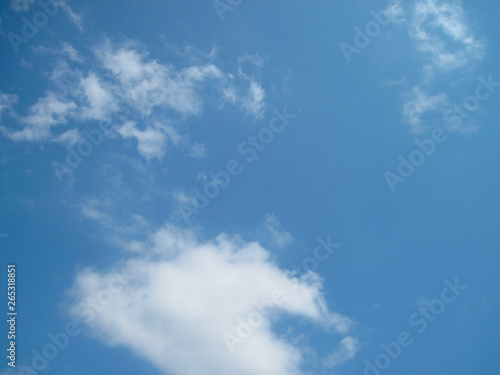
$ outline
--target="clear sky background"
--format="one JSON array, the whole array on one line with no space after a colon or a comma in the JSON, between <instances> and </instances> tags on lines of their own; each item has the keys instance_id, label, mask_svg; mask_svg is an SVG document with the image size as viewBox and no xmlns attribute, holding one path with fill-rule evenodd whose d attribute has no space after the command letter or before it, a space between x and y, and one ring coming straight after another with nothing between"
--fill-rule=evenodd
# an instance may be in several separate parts
<instances>
[{"instance_id":1,"label":"clear sky background","mask_svg":"<svg viewBox=\"0 0 500 375\"><path fill-rule=\"evenodd\" d=\"M500 3L482 0L334 1L84 1L50 5L50 1L8 0L0 5L1 61L0 86L0 257L7 284L7 264L17 264L17 368L12 370L2 356L2 374L275 374L492 374L500 372L499 312L499 156L500 50L498 46ZM69 321L77 334L63 341L52 359L50 334L63 333ZM263 313L255 306L271 298L274 290L284 294ZM247 337L237 336L250 317L261 317ZM8 325L3 323L1 343L6 354ZM405 347L394 343L407 332ZM394 350L390 359L381 342Z\"/></svg>"}]
</instances>

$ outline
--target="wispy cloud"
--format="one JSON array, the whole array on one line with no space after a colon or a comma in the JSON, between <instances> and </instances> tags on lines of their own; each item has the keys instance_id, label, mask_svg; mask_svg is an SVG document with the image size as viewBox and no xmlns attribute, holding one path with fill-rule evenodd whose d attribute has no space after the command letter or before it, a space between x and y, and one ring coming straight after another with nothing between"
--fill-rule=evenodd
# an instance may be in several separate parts
<instances>
[{"instance_id":1,"label":"wispy cloud","mask_svg":"<svg viewBox=\"0 0 500 375\"><path fill-rule=\"evenodd\" d=\"M293 242L293 236L288 232L284 229L279 219L275 215L271 214L267 214L263 225L267 235L269 237L271 244L278 247L278 248L282 248L289 244Z\"/></svg>"},{"instance_id":2,"label":"wispy cloud","mask_svg":"<svg viewBox=\"0 0 500 375\"><path fill-rule=\"evenodd\" d=\"M83 62L83 58L73 46L66 42L62 42L60 49L51 48L43 46L37 46L33 48L33 52L44 54L52 54L61 57L66 57L70 60L76 62Z\"/></svg>"},{"instance_id":3,"label":"wispy cloud","mask_svg":"<svg viewBox=\"0 0 500 375\"><path fill-rule=\"evenodd\" d=\"M16 12L24 12L29 10L32 4L34 4L35 0L11 0L10 3L10 8Z\"/></svg>"},{"instance_id":4,"label":"wispy cloud","mask_svg":"<svg viewBox=\"0 0 500 375\"><path fill-rule=\"evenodd\" d=\"M6 132L9 138L15 141L45 141L53 139L51 129L54 127L67 124L68 119L71 115L72 111L76 109L77 105L72 101L61 101L54 92L49 91L28 109L28 115L20 119L21 124L23 124L23 129L16 131L6 131L5 127L3 132Z\"/></svg>"},{"instance_id":5,"label":"wispy cloud","mask_svg":"<svg viewBox=\"0 0 500 375\"><path fill-rule=\"evenodd\" d=\"M461 74L483 58L485 47L484 41L476 37L470 27L460 0L414 0L407 2L399 0L392 3L389 8L396 9L402 24L407 26L409 37L414 46L422 63L422 67L420 80L413 87L408 99L403 107L404 120L411 126L412 131L419 132L424 130L429 126L422 120L426 114L440 111L448 102L446 93L439 90L435 84L438 79L445 75L449 78L452 73Z\"/></svg>"},{"instance_id":6,"label":"wispy cloud","mask_svg":"<svg viewBox=\"0 0 500 375\"><path fill-rule=\"evenodd\" d=\"M469 27L460 1L450 1L426 0L424 1L416 1L413 10L413 16L410 25L410 36L416 43L418 50L429 57L431 68L447 71L456 69L483 56L484 48L483 42L476 39Z\"/></svg>"},{"instance_id":7,"label":"wispy cloud","mask_svg":"<svg viewBox=\"0 0 500 375\"><path fill-rule=\"evenodd\" d=\"M183 149L186 155L196 158L203 157L207 151L199 141L190 141L184 121L190 117L200 117L208 103L231 103L250 116L261 117L264 109L265 91L255 77L250 77L241 73L241 64L249 59L253 65L263 65L257 57L246 57L238 62L238 76L243 76L242 81L236 82L234 74L224 72L211 61L200 62L196 65L178 66L168 63L163 64L149 56L139 44L130 42L117 45L107 40L93 47L93 53L84 55L68 43L62 43L59 48L37 47L34 52L52 54L58 57L49 75L51 88L28 109L28 115L16 115L12 109L15 102L12 95L0 94L0 110L10 110L18 126L1 127L3 134L15 141L43 142L50 141L74 141L77 130L85 127L85 123L92 120L117 123L111 127L114 133L126 139L134 139L137 143L137 151L146 159L162 159L169 149ZM87 59L93 68L85 70L80 63ZM212 61L215 55L211 53L204 58Z\"/></svg>"},{"instance_id":8,"label":"wispy cloud","mask_svg":"<svg viewBox=\"0 0 500 375\"><path fill-rule=\"evenodd\" d=\"M9 112L13 110L13 108L14 104L18 101L18 97L16 95L12 95L3 93L0 92L0 120L3 119L4 112Z\"/></svg>"},{"instance_id":9,"label":"wispy cloud","mask_svg":"<svg viewBox=\"0 0 500 375\"><path fill-rule=\"evenodd\" d=\"M68 18L80 32L84 32L83 21L83 17L75 12L66 1L59 1L59 4L65 13Z\"/></svg>"},{"instance_id":10,"label":"wispy cloud","mask_svg":"<svg viewBox=\"0 0 500 375\"><path fill-rule=\"evenodd\" d=\"M422 122L422 118L426 113L433 112L440 112L447 106L448 102L445 94L440 94L432 96L424 92L419 86L414 86L412 93L412 98L403 105L403 113L407 121L412 127L413 131L419 132L425 129L425 126Z\"/></svg>"},{"instance_id":11,"label":"wispy cloud","mask_svg":"<svg viewBox=\"0 0 500 375\"><path fill-rule=\"evenodd\" d=\"M357 338L351 336L347 336L340 341L339 347L330 354L323 362L324 366L328 368L333 368L337 366L342 363L354 358L359 349L359 344Z\"/></svg>"}]
</instances>

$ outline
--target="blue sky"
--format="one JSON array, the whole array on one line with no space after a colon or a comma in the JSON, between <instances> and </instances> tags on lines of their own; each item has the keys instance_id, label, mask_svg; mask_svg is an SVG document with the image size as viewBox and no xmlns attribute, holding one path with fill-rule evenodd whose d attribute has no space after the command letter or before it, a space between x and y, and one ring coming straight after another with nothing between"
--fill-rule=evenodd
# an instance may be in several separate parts
<instances>
[{"instance_id":1,"label":"blue sky","mask_svg":"<svg viewBox=\"0 0 500 375\"><path fill-rule=\"evenodd\" d=\"M1 181L0 251L3 268L15 262L17 271L16 369L10 367L5 357L0 368L2 374L273 374L277 375L336 374L494 373L500 370L498 275L499 162L497 114L500 95L498 4L480 0L318 1L95 2L53 3L49 0L8 0L0 8L2 72L0 80L0 154ZM2 344L8 349L6 322Z\"/></svg>"}]
</instances>

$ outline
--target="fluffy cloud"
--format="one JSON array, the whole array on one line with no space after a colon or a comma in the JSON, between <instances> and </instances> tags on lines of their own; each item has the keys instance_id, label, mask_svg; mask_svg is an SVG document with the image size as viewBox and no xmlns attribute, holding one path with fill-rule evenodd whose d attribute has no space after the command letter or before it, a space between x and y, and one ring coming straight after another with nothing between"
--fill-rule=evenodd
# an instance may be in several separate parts
<instances>
[{"instance_id":1,"label":"fluffy cloud","mask_svg":"<svg viewBox=\"0 0 500 375\"><path fill-rule=\"evenodd\" d=\"M167 139L166 135L161 130L149 127L144 130L139 130L134 122L128 122L117 131L125 138L135 138L138 142L138 151L146 159L156 158L160 159L164 156L166 147Z\"/></svg>"},{"instance_id":2,"label":"fluffy cloud","mask_svg":"<svg viewBox=\"0 0 500 375\"><path fill-rule=\"evenodd\" d=\"M103 86L102 82L95 73L91 73L87 76L80 79L80 86L83 96L81 106L81 115L83 119L89 119L104 120L108 118L111 113L117 110L117 105L111 92Z\"/></svg>"},{"instance_id":3,"label":"fluffy cloud","mask_svg":"<svg viewBox=\"0 0 500 375\"><path fill-rule=\"evenodd\" d=\"M341 340L338 349L333 352L329 357L325 359L324 363L325 367L333 368L340 364L353 358L357 352L359 348L358 340L354 337L348 336Z\"/></svg>"},{"instance_id":4,"label":"fluffy cloud","mask_svg":"<svg viewBox=\"0 0 500 375\"><path fill-rule=\"evenodd\" d=\"M29 114L25 117L21 119L21 123L25 125L22 130L9 132L8 136L15 141L45 141L52 138L51 128L61 125L67 124L68 119L71 115L72 111L76 109L77 105L72 101L61 101L53 92L49 91L33 105L28 110Z\"/></svg>"},{"instance_id":5,"label":"fluffy cloud","mask_svg":"<svg viewBox=\"0 0 500 375\"><path fill-rule=\"evenodd\" d=\"M2 132L14 141L42 142L47 141L74 141L77 129L85 128L85 123L95 120L116 123L113 127L114 132L126 139L136 139L138 152L146 159L163 158L169 147L184 149L190 157L201 158L207 153L202 143L189 141L184 121L189 117L199 117L207 103L233 103L250 116L261 117L264 109L265 92L260 83L253 77L244 76L242 81L236 82L234 75L221 71L212 61L178 67L171 64L163 64L152 58L135 43L116 44L106 41L93 48L93 55L83 56L66 42L58 50L39 46L35 52L52 54L58 57L49 76L53 87L29 109L26 116L14 116L22 126L21 130L3 127ZM13 102L5 93L0 98L0 109L12 108ZM90 63L91 69L83 70L81 64L84 59ZM253 64L262 64L259 59L252 58ZM61 126L67 127L62 131Z\"/></svg>"},{"instance_id":6,"label":"fluffy cloud","mask_svg":"<svg viewBox=\"0 0 500 375\"><path fill-rule=\"evenodd\" d=\"M166 107L184 115L197 115L202 111L204 103L201 93L203 84L211 81L222 82L226 76L213 64L194 66L176 70L173 66L160 64L155 60L149 59L146 55L135 50L131 44L115 48L108 42L99 47L95 51L103 66L113 74L117 82L117 94L128 103L145 115L150 115L155 107Z\"/></svg>"},{"instance_id":7,"label":"fluffy cloud","mask_svg":"<svg viewBox=\"0 0 500 375\"><path fill-rule=\"evenodd\" d=\"M247 243L239 239L221 235L212 241L200 241L194 233L168 225L156 233L145 243L135 243L135 248L142 255L128 260L122 267L136 270L135 277L121 293L115 295L106 308L90 312L83 306L110 282L112 275L87 269L79 274L72 290L75 299L70 308L75 317L86 321L93 335L109 345L127 347L140 357L149 361L164 373L184 375L213 374L264 374L282 375L301 374L302 349L273 331L273 323L281 318L301 317L332 332L345 335L354 324L351 319L329 311L322 293L322 280L313 272L300 280L271 262L269 253L257 243ZM259 303L269 299L272 292L278 290L285 296L280 303L270 305L261 325L255 328L250 336L239 342L232 354L224 337L226 333L237 335L238 324L256 310ZM351 358L356 350L354 338L347 337L341 343L344 353L341 359Z\"/></svg>"}]
</instances>

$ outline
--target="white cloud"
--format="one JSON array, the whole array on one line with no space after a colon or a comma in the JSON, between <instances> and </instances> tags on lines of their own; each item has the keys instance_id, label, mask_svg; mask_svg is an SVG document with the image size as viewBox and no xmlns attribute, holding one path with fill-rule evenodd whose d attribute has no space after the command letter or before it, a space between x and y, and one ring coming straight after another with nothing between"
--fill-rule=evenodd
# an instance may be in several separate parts
<instances>
[{"instance_id":1,"label":"white cloud","mask_svg":"<svg viewBox=\"0 0 500 375\"><path fill-rule=\"evenodd\" d=\"M446 71L456 69L474 60L482 57L484 48L483 43L475 38L469 27L465 18L465 14L460 1L451 1L426 0L422 1L416 1L413 11L413 16L410 26L410 36L415 41L419 51L429 56L433 68Z\"/></svg>"},{"instance_id":2,"label":"white cloud","mask_svg":"<svg viewBox=\"0 0 500 375\"><path fill-rule=\"evenodd\" d=\"M121 136L125 138L135 138L138 142L138 150L141 155L148 160L153 158L162 159L166 151L167 137L161 130L149 127L144 130L139 130L134 122L126 122L118 131Z\"/></svg>"},{"instance_id":3,"label":"white cloud","mask_svg":"<svg viewBox=\"0 0 500 375\"><path fill-rule=\"evenodd\" d=\"M126 347L140 357L150 362L163 372L175 375L226 374L301 375L302 349L289 340L273 332L273 323L282 316L301 317L342 334L348 332L353 323L350 319L329 311L322 293L322 282L317 275L310 273L308 278L296 279L287 271L279 268L269 260L269 253L257 243L247 243L239 239L221 235L212 241L199 241L194 233L168 225L152 235L148 243L135 243L136 248L142 251L141 257L131 259L123 266L139 270L137 275L122 292L116 295L105 309L91 317L79 308L80 304L95 295L107 285L112 275L88 269L79 274L72 290L75 300L70 309L74 315L86 321L93 335L109 345ZM281 304L273 305L271 314L264 317L264 322L231 354L223 337L224 332L236 335L239 318L246 319L249 313L256 310L255 303L269 299L272 290L280 290L286 295ZM349 341L344 340L342 346L350 350Z\"/></svg>"},{"instance_id":4,"label":"white cloud","mask_svg":"<svg viewBox=\"0 0 500 375\"><path fill-rule=\"evenodd\" d=\"M238 106L249 115L260 119L263 116L265 107L265 100L266 94L260 83L257 82L252 79L248 79L250 85L244 94L240 94L241 90L237 89L234 84L231 83L223 88L223 96L225 101Z\"/></svg>"},{"instance_id":5,"label":"white cloud","mask_svg":"<svg viewBox=\"0 0 500 375\"><path fill-rule=\"evenodd\" d=\"M401 23L405 21L406 21L405 14L405 12L401 3L401 0L393 0L384 11L385 16L391 21L389 22L397 23Z\"/></svg>"},{"instance_id":6,"label":"white cloud","mask_svg":"<svg viewBox=\"0 0 500 375\"><path fill-rule=\"evenodd\" d=\"M340 364L353 358L359 350L359 346L357 338L351 336L347 336L340 341L339 347L324 360L324 365L329 368L333 368Z\"/></svg>"},{"instance_id":7,"label":"white cloud","mask_svg":"<svg viewBox=\"0 0 500 375\"><path fill-rule=\"evenodd\" d=\"M258 117L262 117L264 112L264 104L265 92L261 85L257 82L251 80L249 91L248 89L248 94L242 101L242 107L246 110L248 114Z\"/></svg>"},{"instance_id":8,"label":"white cloud","mask_svg":"<svg viewBox=\"0 0 500 375\"><path fill-rule=\"evenodd\" d=\"M253 55L245 54L238 58L238 73L241 77L250 78L254 78L258 75L256 74L259 70L264 64L264 59L258 54ZM254 74L252 74L252 70L255 70Z\"/></svg>"},{"instance_id":9,"label":"white cloud","mask_svg":"<svg viewBox=\"0 0 500 375\"><path fill-rule=\"evenodd\" d=\"M97 77L95 73L91 73L86 77L80 79L80 86L85 97L84 101L88 103L88 107L81 107L82 115L83 119L91 119L104 120L108 118L111 113L117 111L117 106L114 98L111 92L104 87L101 80Z\"/></svg>"},{"instance_id":10,"label":"white cloud","mask_svg":"<svg viewBox=\"0 0 500 375\"><path fill-rule=\"evenodd\" d=\"M73 110L77 107L75 103L71 101L61 101L53 92L49 91L33 105L28 109L29 115L21 118L21 122L26 126L21 130L8 132L7 136L15 141L44 141L51 139L51 128L60 125L65 125L67 122L67 118Z\"/></svg>"},{"instance_id":11,"label":"white cloud","mask_svg":"<svg viewBox=\"0 0 500 375\"><path fill-rule=\"evenodd\" d=\"M62 52L66 55L67 55L70 60L77 62L83 62L83 57L79 54L77 50L72 47L69 43L65 42L63 42L62 48Z\"/></svg>"},{"instance_id":12,"label":"white cloud","mask_svg":"<svg viewBox=\"0 0 500 375\"><path fill-rule=\"evenodd\" d=\"M147 222L140 214L136 213L129 203L131 194L126 185L121 179L121 175L109 165L104 165L101 176L104 181L109 184L108 187L112 193L107 192L95 195L85 197L73 207L80 212L82 216L95 224L95 229L93 234L101 238L106 242L118 247L127 249L134 251L131 247L131 241L127 242L123 238L132 238L143 233ZM138 170L139 166L134 166L135 161L131 161L130 167ZM120 158L125 161L128 158Z\"/></svg>"},{"instance_id":13,"label":"white cloud","mask_svg":"<svg viewBox=\"0 0 500 375\"><path fill-rule=\"evenodd\" d=\"M212 64L188 67L183 69L176 69L170 65L163 65L154 60L148 59L146 55L139 53L131 44L115 48L108 42L97 48L96 53L104 67L113 73L119 82L119 90L118 94L144 114L149 115L155 107L166 107L184 115L195 115L201 112L204 102L200 93L204 82L215 80L223 80L224 76L220 70Z\"/></svg>"},{"instance_id":14,"label":"white cloud","mask_svg":"<svg viewBox=\"0 0 500 375\"><path fill-rule=\"evenodd\" d=\"M125 138L135 138L138 142L138 150L141 155L148 160L155 158L161 160L164 156L167 150L168 144L174 147L178 147L186 141L181 134L173 127L162 123L156 120L153 125L148 127L144 130L140 130L135 122L129 121L118 129L118 133Z\"/></svg>"},{"instance_id":15,"label":"white cloud","mask_svg":"<svg viewBox=\"0 0 500 375\"><path fill-rule=\"evenodd\" d=\"M66 42L62 42L60 49L56 49L47 47L41 45L33 48L33 51L37 53L48 53L65 57L74 62L83 62L83 58L73 46Z\"/></svg>"},{"instance_id":16,"label":"white cloud","mask_svg":"<svg viewBox=\"0 0 500 375\"><path fill-rule=\"evenodd\" d=\"M236 83L232 74L222 72L213 62L214 53L195 65L177 66L152 59L137 43L114 44L107 40L93 48L94 55L84 57L69 43L61 43L58 49L47 47L36 47L35 52L58 55L48 76L53 87L29 109L29 116L17 117L19 123L24 127L20 130L2 128L2 132L15 141L43 142L48 141L73 142L75 132L66 133L73 129L78 130L91 120L114 122L110 130L125 138L137 139L137 149L140 155L149 160L155 158L162 159L169 149L180 149L192 158L203 158L206 154L206 149L198 140L191 141L188 130L184 124L188 117L201 116L207 104L232 103L251 116L263 117L265 93L260 83L253 78ZM82 68L82 61L88 61L91 69ZM229 90L233 92L231 100L227 100L226 95ZM252 64L259 64L257 57L251 57ZM64 131L59 130L60 126L65 126Z\"/></svg>"},{"instance_id":17,"label":"white cloud","mask_svg":"<svg viewBox=\"0 0 500 375\"><path fill-rule=\"evenodd\" d=\"M204 145L198 142L195 142L192 146L189 154L188 155L193 158L198 159L200 159L206 157L207 153L207 151Z\"/></svg>"},{"instance_id":18,"label":"white cloud","mask_svg":"<svg viewBox=\"0 0 500 375\"><path fill-rule=\"evenodd\" d=\"M86 218L93 220L104 226L108 227L112 226L112 218L109 214L105 212L100 208L101 204L99 202L95 197L91 197L84 202L80 207L82 215Z\"/></svg>"},{"instance_id":19,"label":"white cloud","mask_svg":"<svg viewBox=\"0 0 500 375\"><path fill-rule=\"evenodd\" d=\"M67 144L71 146L73 146L77 143L82 139L82 137L80 133L77 129L71 129L59 135L55 138L54 137L53 141L56 142L66 145Z\"/></svg>"},{"instance_id":20,"label":"white cloud","mask_svg":"<svg viewBox=\"0 0 500 375\"><path fill-rule=\"evenodd\" d=\"M408 123L412 126L412 130L416 132L422 131L427 127L423 124L422 117L423 115L430 112L435 112L442 111L448 103L445 94L441 94L433 96L425 93L420 87L417 86L413 88L412 99L405 103L403 107L403 113Z\"/></svg>"},{"instance_id":21,"label":"white cloud","mask_svg":"<svg viewBox=\"0 0 500 375\"><path fill-rule=\"evenodd\" d=\"M236 103L249 115L259 118L263 116L264 110L264 100L266 96L265 91L260 83L255 80L264 63L264 59L258 54L252 55L245 54L238 58L238 76L249 83L249 88L244 96L238 96L235 89L229 86L225 88L225 99L232 103Z\"/></svg>"},{"instance_id":22,"label":"white cloud","mask_svg":"<svg viewBox=\"0 0 500 375\"><path fill-rule=\"evenodd\" d=\"M462 73L481 60L484 54L485 46L483 41L476 38L467 21L461 0L414 0L407 2L397 0L390 5L387 11L397 16L398 19L408 27L408 34L423 62L421 78L412 88L411 99L404 104L403 109L404 121L410 124L412 131L419 132L428 127L421 120L426 114L442 110L447 102L445 93L427 94L437 90L433 87L436 80L446 73L448 78L453 73Z\"/></svg>"},{"instance_id":23,"label":"white cloud","mask_svg":"<svg viewBox=\"0 0 500 375\"><path fill-rule=\"evenodd\" d=\"M195 233L188 231L183 231L170 224L166 224L164 227L151 234L145 242L140 242L134 241L129 249L130 250L144 254L152 254L166 256L170 258L174 257L181 253L183 250L193 248L197 246L197 242ZM177 192L178 196L178 199L190 199L181 192Z\"/></svg>"},{"instance_id":24,"label":"white cloud","mask_svg":"<svg viewBox=\"0 0 500 375\"><path fill-rule=\"evenodd\" d=\"M83 25L83 17L74 12L72 8L67 4L66 0L62 0L57 2L58 4L65 13L68 18L77 28L80 32L84 32ZM18 12L25 12L29 11L31 7L35 2L35 0L10 0L10 6L13 11Z\"/></svg>"},{"instance_id":25,"label":"white cloud","mask_svg":"<svg viewBox=\"0 0 500 375\"><path fill-rule=\"evenodd\" d=\"M264 227L271 241L271 243L279 248L282 248L289 244L293 242L293 237L290 233L283 229L282 224L276 216L272 214L267 214L264 223Z\"/></svg>"},{"instance_id":26,"label":"white cloud","mask_svg":"<svg viewBox=\"0 0 500 375\"><path fill-rule=\"evenodd\" d=\"M84 32L83 23L83 19L81 15L79 15L73 11L71 7L64 1L60 1L59 4L65 13L68 18L80 32Z\"/></svg>"}]
</instances>

